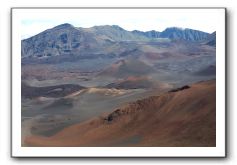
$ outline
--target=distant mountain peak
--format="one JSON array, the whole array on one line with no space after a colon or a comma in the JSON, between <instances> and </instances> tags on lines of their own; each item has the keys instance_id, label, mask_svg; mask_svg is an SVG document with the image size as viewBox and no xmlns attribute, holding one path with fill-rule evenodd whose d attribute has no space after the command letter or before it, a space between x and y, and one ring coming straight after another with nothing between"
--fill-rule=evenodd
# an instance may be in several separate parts
<instances>
[{"instance_id":1,"label":"distant mountain peak","mask_svg":"<svg viewBox=\"0 0 237 165\"><path fill-rule=\"evenodd\" d=\"M169 27L164 30L185 30L187 28L177 27L173 26L175 27Z\"/></svg>"},{"instance_id":2,"label":"distant mountain peak","mask_svg":"<svg viewBox=\"0 0 237 165\"><path fill-rule=\"evenodd\" d=\"M54 29L59 29L70 28L74 28L74 26L68 23L63 23L65 24L61 24L59 25L54 27Z\"/></svg>"},{"instance_id":3,"label":"distant mountain peak","mask_svg":"<svg viewBox=\"0 0 237 165\"><path fill-rule=\"evenodd\" d=\"M189 28L177 27L173 26L175 27L168 27L162 32L167 31L193 31L205 33L207 32L205 32L198 30ZM209 33L207 33L207 34L208 34Z\"/></svg>"},{"instance_id":4,"label":"distant mountain peak","mask_svg":"<svg viewBox=\"0 0 237 165\"><path fill-rule=\"evenodd\" d=\"M112 25L113 28L120 30L125 30L123 28L117 25Z\"/></svg>"},{"instance_id":5,"label":"distant mountain peak","mask_svg":"<svg viewBox=\"0 0 237 165\"><path fill-rule=\"evenodd\" d=\"M134 34L141 35L145 36L149 38L167 38L177 40L197 41L205 40L208 37L209 33L204 32L197 30L187 28L175 27L169 27L167 28L161 32L153 30L147 31L145 32L137 30L133 30L132 33Z\"/></svg>"},{"instance_id":6,"label":"distant mountain peak","mask_svg":"<svg viewBox=\"0 0 237 165\"><path fill-rule=\"evenodd\" d=\"M167 28L163 31L161 33L159 37L164 38L168 38L176 40L176 39L180 40L181 38L181 40L194 41L199 41L204 40L208 37L209 33L204 32L197 30L186 28L174 27L170 27L168 28Z\"/></svg>"},{"instance_id":7,"label":"distant mountain peak","mask_svg":"<svg viewBox=\"0 0 237 165\"><path fill-rule=\"evenodd\" d=\"M121 30L119 31L126 30L121 27L117 25L101 25L99 26L94 26L91 28L98 29L110 29Z\"/></svg>"}]
</instances>

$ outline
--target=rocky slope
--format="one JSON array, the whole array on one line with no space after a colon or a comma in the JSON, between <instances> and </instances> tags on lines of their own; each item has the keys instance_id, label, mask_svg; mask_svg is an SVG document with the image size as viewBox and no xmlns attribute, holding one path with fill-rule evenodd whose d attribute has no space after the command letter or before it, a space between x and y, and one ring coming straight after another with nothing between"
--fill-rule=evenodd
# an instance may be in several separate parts
<instances>
[{"instance_id":1,"label":"rocky slope","mask_svg":"<svg viewBox=\"0 0 237 165\"><path fill-rule=\"evenodd\" d=\"M171 147L198 146L216 146L216 106L215 102L216 90L215 80L202 82L165 93L159 96L154 96L133 102L110 113L87 121L82 123L76 124L66 128L58 133L50 137L32 136L28 136L24 142L29 146L167 146Z\"/></svg>"}]
</instances>

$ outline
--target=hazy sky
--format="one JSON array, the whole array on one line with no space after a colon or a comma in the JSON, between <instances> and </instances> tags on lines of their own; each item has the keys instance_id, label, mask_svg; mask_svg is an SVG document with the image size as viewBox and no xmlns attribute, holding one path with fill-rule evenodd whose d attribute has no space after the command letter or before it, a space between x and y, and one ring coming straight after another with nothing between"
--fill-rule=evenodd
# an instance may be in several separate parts
<instances>
[{"instance_id":1,"label":"hazy sky","mask_svg":"<svg viewBox=\"0 0 237 165\"><path fill-rule=\"evenodd\" d=\"M217 10L203 9L137 9L72 9L68 10L58 9L28 9L21 11L21 35L22 39L32 36L41 32L44 30L48 29L63 23L69 23L77 27L91 27L97 25L118 25L125 29L130 31L134 29L144 31L153 30L162 31L168 27L173 27L190 28L207 32L211 33L217 30L216 29L218 19L218 15L215 11Z\"/></svg>"}]
</instances>

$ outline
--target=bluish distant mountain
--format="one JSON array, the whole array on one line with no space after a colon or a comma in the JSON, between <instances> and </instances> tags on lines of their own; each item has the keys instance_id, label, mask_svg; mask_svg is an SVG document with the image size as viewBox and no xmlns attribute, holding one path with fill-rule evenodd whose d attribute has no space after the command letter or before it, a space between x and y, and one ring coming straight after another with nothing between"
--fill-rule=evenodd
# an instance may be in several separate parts
<instances>
[{"instance_id":1,"label":"bluish distant mountain","mask_svg":"<svg viewBox=\"0 0 237 165\"><path fill-rule=\"evenodd\" d=\"M211 33L209 36L208 36L206 40L206 44L212 46L216 46L216 32Z\"/></svg>"},{"instance_id":2,"label":"bluish distant mountain","mask_svg":"<svg viewBox=\"0 0 237 165\"><path fill-rule=\"evenodd\" d=\"M129 45L123 42L140 41L144 42L149 41L153 41L158 38L167 38L173 40L183 40L195 42L205 40L210 34L201 31L189 29L183 29L174 27L165 29L164 31L160 32L153 30L145 32L140 31L136 30L132 31L128 31L122 28L117 25L112 25L96 26L89 28L74 27L73 25L66 23L44 31L38 34L27 39L22 40L21 44L22 48L22 57L48 57L62 55L68 55L81 56L85 55L88 57L93 54L110 54L110 55L122 53L126 49L127 52L131 52L135 50L136 44L131 44Z\"/></svg>"},{"instance_id":3,"label":"bluish distant mountain","mask_svg":"<svg viewBox=\"0 0 237 165\"><path fill-rule=\"evenodd\" d=\"M180 39L188 41L199 41L204 40L208 37L209 33L204 32L197 30L190 29L186 28L185 29L174 27L170 27L172 28L167 28L163 31L160 33L159 37L162 38L166 38L178 40Z\"/></svg>"},{"instance_id":4,"label":"bluish distant mountain","mask_svg":"<svg viewBox=\"0 0 237 165\"><path fill-rule=\"evenodd\" d=\"M186 28L184 29L176 27L169 27L171 28L166 28L165 30L161 32L153 30L144 32L136 30L132 31L133 34L136 34L145 36L149 38L168 38L174 40L178 40L195 41L201 41L207 39L207 38L209 35L209 33L204 32L196 30Z\"/></svg>"},{"instance_id":5,"label":"bluish distant mountain","mask_svg":"<svg viewBox=\"0 0 237 165\"><path fill-rule=\"evenodd\" d=\"M134 34L141 35L142 35L149 38L159 38L160 36L160 32L158 31L153 30L144 32L143 31L135 30L131 32Z\"/></svg>"}]
</instances>

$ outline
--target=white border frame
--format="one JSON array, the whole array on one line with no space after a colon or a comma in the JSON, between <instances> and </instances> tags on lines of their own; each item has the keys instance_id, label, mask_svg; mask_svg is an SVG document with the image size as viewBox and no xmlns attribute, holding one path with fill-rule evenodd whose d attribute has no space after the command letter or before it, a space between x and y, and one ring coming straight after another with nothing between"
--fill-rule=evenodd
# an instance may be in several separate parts
<instances>
[{"instance_id":1,"label":"white border frame","mask_svg":"<svg viewBox=\"0 0 237 165\"><path fill-rule=\"evenodd\" d=\"M225 157L226 155L226 115L226 65L226 57L225 44L226 12L226 8L148 8L120 8L118 7L114 8L93 8L87 7L89 8L12 8L11 12L12 22L11 26L12 30L12 78L12 120L11 118L12 126L12 157ZM203 10L210 10L214 13L215 11L219 21L216 32L217 36L216 43L216 105L216 147L21 147L21 38L20 31L21 21L23 14L22 13L35 11L54 10L62 10L62 12L67 12L71 10L87 10L90 9L98 9L105 10L109 9L120 10L137 10L141 9L164 10L172 9L185 10L200 10L199 13Z\"/></svg>"}]
</instances>

